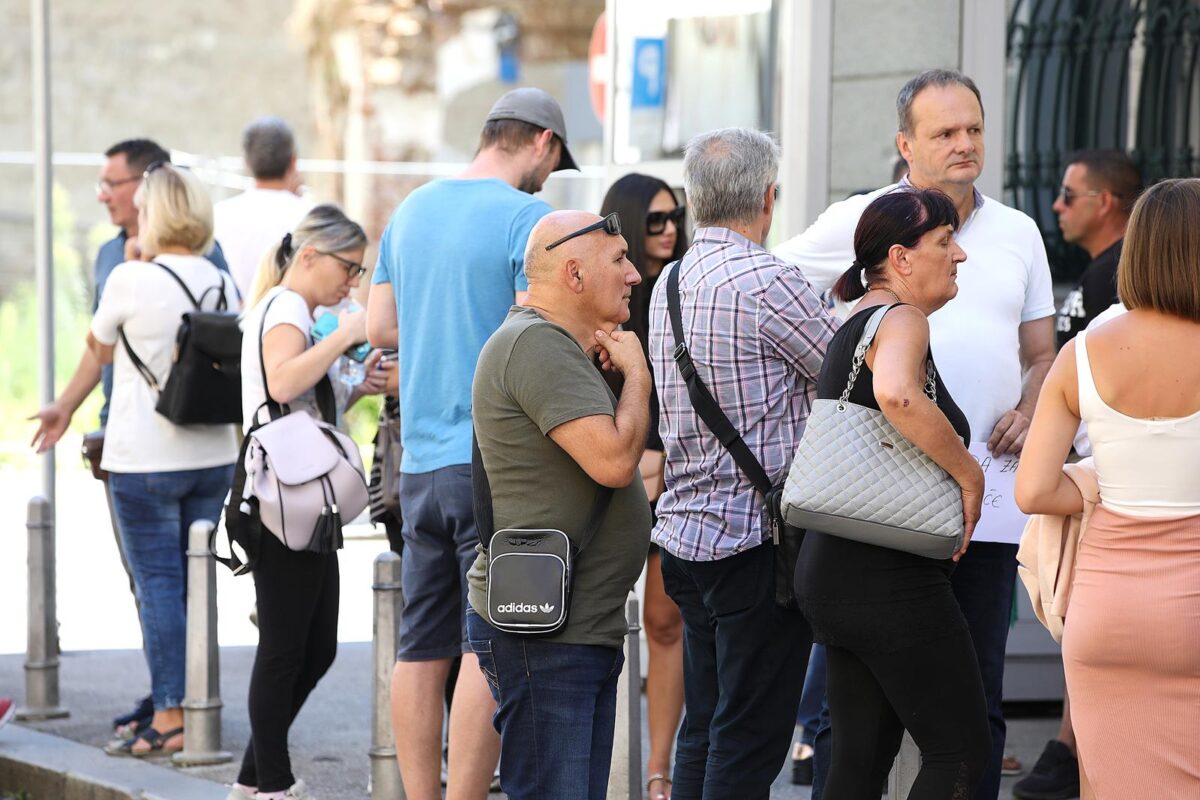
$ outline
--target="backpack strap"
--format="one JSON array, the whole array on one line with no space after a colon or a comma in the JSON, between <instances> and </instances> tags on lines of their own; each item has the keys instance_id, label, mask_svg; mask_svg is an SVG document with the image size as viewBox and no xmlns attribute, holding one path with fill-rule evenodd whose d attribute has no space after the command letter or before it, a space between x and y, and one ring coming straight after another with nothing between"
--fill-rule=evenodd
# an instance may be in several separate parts
<instances>
[{"instance_id":1,"label":"backpack strap","mask_svg":"<svg viewBox=\"0 0 1200 800\"><path fill-rule=\"evenodd\" d=\"M281 293L275 294L267 303L262 316L258 338L258 351L260 367L264 390L265 402L258 407L266 406L271 421L292 412L288 404L280 404L271 397L265 363L263 348L266 326L266 318L271 306ZM327 371L314 387L317 405L323 421L331 425L336 425L337 413L337 399Z\"/></svg>"},{"instance_id":2,"label":"backpack strap","mask_svg":"<svg viewBox=\"0 0 1200 800\"><path fill-rule=\"evenodd\" d=\"M199 300L193 295L187 285L177 273L161 262L150 262L164 270L171 277L184 293L196 311L202 310L202 304L208 293L214 289L219 289L218 301L215 310L224 311L227 307L224 291L224 278L219 286L208 288L201 296ZM124 331L122 326L118 326L118 332L124 348L133 366L155 393L161 393L161 384L153 373L133 349Z\"/></svg>"},{"instance_id":3,"label":"backpack strap","mask_svg":"<svg viewBox=\"0 0 1200 800\"><path fill-rule=\"evenodd\" d=\"M774 488L764 469L720 406L698 374L685 342L681 316L679 286L679 272L682 264L678 261L668 267L667 293L670 322L676 346L673 352L673 358L686 385L692 406L700 418L728 451L741 470L765 500Z\"/></svg>"}]
</instances>

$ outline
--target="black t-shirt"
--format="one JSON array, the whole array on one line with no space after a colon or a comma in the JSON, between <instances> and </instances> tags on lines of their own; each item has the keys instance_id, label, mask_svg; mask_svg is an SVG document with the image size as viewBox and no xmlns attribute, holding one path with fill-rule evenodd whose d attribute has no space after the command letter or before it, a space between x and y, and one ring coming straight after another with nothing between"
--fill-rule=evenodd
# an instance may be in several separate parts
<instances>
[{"instance_id":1,"label":"black t-shirt","mask_svg":"<svg viewBox=\"0 0 1200 800\"><path fill-rule=\"evenodd\" d=\"M1117 271L1123 240L1119 240L1092 260L1082 274L1079 281L1066 297L1057 315L1057 342L1060 349L1102 312L1118 301L1117 290Z\"/></svg>"}]
</instances>

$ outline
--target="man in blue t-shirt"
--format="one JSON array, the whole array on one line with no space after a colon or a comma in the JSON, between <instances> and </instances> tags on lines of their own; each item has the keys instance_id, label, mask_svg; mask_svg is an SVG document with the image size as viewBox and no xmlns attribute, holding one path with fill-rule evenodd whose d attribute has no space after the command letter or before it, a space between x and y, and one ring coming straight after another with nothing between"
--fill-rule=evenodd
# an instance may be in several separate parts
<instances>
[{"instance_id":1,"label":"man in blue t-shirt","mask_svg":"<svg viewBox=\"0 0 1200 800\"><path fill-rule=\"evenodd\" d=\"M453 658L462 655L463 665L455 689L450 728L449 796L481 796L488 788L498 755L499 740L490 722L495 705L470 646L463 639L467 571L474 560L479 537L474 521L471 486L471 388L476 363L483 345L529 288L523 269L528 232L552 208L535 197L552 171L577 168L567 147L565 125L559 103L539 88L521 88L503 95L492 108L482 131L479 150L466 170L454 178L434 181L412 192L392 215L381 241L368 304L368 335L373 346L399 349L399 390L403 452L399 490L405 547L402 574L406 605L401 618L398 660L393 677L392 710L398 760L408 800L440 799L442 691Z\"/></svg>"}]
</instances>

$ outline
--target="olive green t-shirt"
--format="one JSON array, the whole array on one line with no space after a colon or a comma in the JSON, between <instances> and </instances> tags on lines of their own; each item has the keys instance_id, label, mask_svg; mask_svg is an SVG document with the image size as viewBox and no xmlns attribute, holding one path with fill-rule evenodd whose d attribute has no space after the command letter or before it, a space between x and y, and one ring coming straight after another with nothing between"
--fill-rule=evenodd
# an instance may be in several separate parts
<instances>
[{"instance_id":1,"label":"olive green t-shirt","mask_svg":"<svg viewBox=\"0 0 1200 800\"><path fill-rule=\"evenodd\" d=\"M575 339L564 329L549 322L530 309L514 306L503 325L489 338L480 355L473 382L473 419L478 443L492 491L495 529L562 529L577 547L599 487L572 458L547 435L553 428L581 417L615 414L616 399ZM620 647L627 632L624 603L645 562L652 522L650 508L639 474L629 486L615 490L599 529L575 562L575 577L567 625L549 640L565 643ZM481 551L468 575L470 605L487 620L485 556ZM480 532L488 540L492 532Z\"/></svg>"}]
</instances>

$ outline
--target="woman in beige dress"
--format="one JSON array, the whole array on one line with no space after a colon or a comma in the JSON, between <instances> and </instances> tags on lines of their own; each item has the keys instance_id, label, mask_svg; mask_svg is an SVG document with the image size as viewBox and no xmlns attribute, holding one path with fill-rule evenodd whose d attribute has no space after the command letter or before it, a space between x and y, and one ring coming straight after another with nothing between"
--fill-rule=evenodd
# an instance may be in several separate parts
<instances>
[{"instance_id":1,"label":"woman in beige dress","mask_svg":"<svg viewBox=\"0 0 1200 800\"><path fill-rule=\"evenodd\" d=\"M1024 512L1035 514L1077 514L1083 508L1080 492L1061 470L1081 420L1087 423L1100 487L1100 502L1082 538L1064 631L1063 655L1082 772L1098 800L1131 800L1135 798L1200 798L1200 223L1200 178L1159 182L1138 200L1131 217L1118 270L1118 293L1130 312L1079 336L1062 349L1044 385L1017 473L1016 500Z\"/></svg>"}]
</instances>

